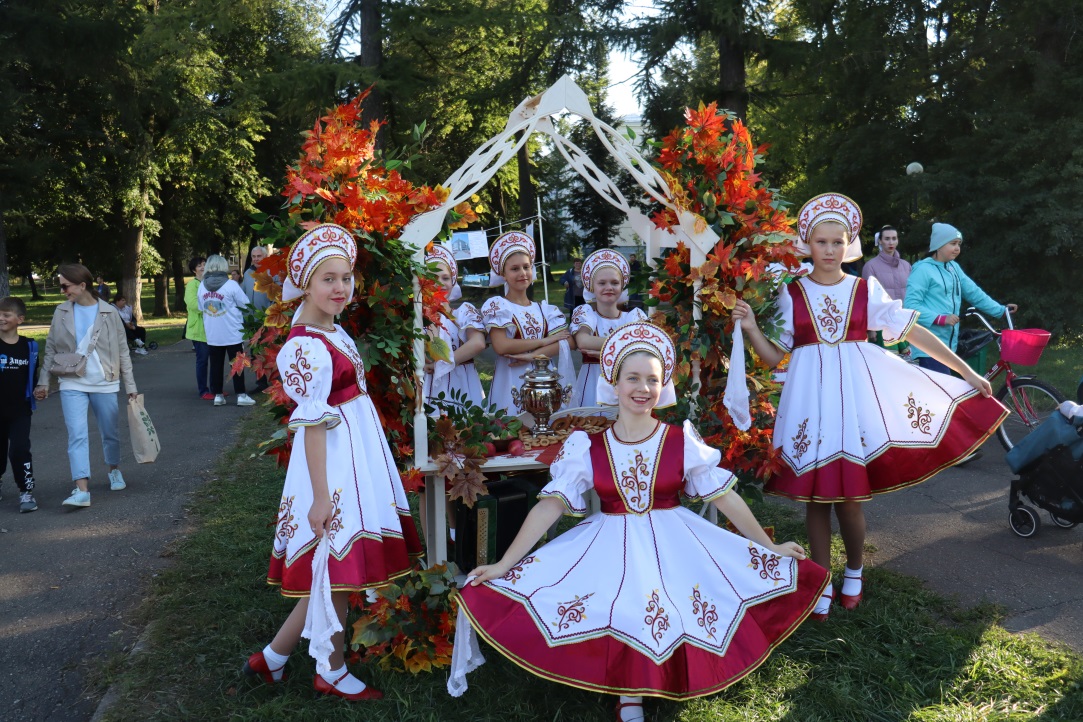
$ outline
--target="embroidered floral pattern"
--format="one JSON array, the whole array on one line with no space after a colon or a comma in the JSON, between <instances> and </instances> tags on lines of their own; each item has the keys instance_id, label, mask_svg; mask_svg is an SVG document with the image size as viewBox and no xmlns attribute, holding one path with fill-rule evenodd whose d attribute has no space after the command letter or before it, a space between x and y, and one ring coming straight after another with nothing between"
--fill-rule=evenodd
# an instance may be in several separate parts
<instances>
[{"instance_id":1,"label":"embroidered floral pattern","mask_svg":"<svg viewBox=\"0 0 1083 722\"><path fill-rule=\"evenodd\" d=\"M907 402L907 418L911 420L910 424L912 428L916 429L926 435L931 435L931 424L934 414L930 411L924 408L915 401L913 394L909 394Z\"/></svg>"},{"instance_id":2,"label":"embroidered floral pattern","mask_svg":"<svg viewBox=\"0 0 1083 722\"><path fill-rule=\"evenodd\" d=\"M761 579L772 581L776 585L783 580L782 575L778 568L781 561L781 556L772 553L759 550L750 543L748 548L750 554L751 560L748 566L753 569L759 571L759 575Z\"/></svg>"},{"instance_id":3,"label":"embroidered floral pattern","mask_svg":"<svg viewBox=\"0 0 1083 722\"><path fill-rule=\"evenodd\" d=\"M818 323L827 335L834 336L838 331L844 319L844 317L834 301L830 296L824 295L822 303L819 312L816 317Z\"/></svg>"},{"instance_id":4,"label":"embroidered floral pattern","mask_svg":"<svg viewBox=\"0 0 1083 722\"><path fill-rule=\"evenodd\" d=\"M469 304L464 304L460 308L463 315L462 324L462 328L473 327L483 331L483 319L481 313L473 306Z\"/></svg>"},{"instance_id":5,"label":"embroidered floral pattern","mask_svg":"<svg viewBox=\"0 0 1083 722\"><path fill-rule=\"evenodd\" d=\"M574 600L560 604L556 610L559 616L558 620L552 623L558 632L568 629L573 624L579 623L586 618L585 609L585 602L595 593L589 593L582 597L576 595Z\"/></svg>"},{"instance_id":6,"label":"embroidered floral pattern","mask_svg":"<svg viewBox=\"0 0 1083 722\"><path fill-rule=\"evenodd\" d=\"M331 521L329 527L329 537L333 540L336 532L343 528L342 510L340 506L342 490L337 488L332 497L333 511Z\"/></svg>"},{"instance_id":7,"label":"embroidered floral pattern","mask_svg":"<svg viewBox=\"0 0 1083 722\"><path fill-rule=\"evenodd\" d=\"M505 581L509 582L514 585L521 577L524 570L525 566L535 563L536 559L535 556L531 555L523 559L515 566L510 569L502 578Z\"/></svg>"},{"instance_id":8,"label":"embroidered floral pattern","mask_svg":"<svg viewBox=\"0 0 1083 722\"><path fill-rule=\"evenodd\" d=\"M528 311L522 313L523 319L520 323L520 327L524 338L536 339L544 337L544 331L540 322Z\"/></svg>"},{"instance_id":9,"label":"embroidered floral pattern","mask_svg":"<svg viewBox=\"0 0 1083 722\"><path fill-rule=\"evenodd\" d=\"M650 629L652 637L656 642L661 640L665 631L669 629L669 615L665 613L665 608L661 605L658 590L653 590L645 610L646 614L644 621Z\"/></svg>"},{"instance_id":10,"label":"embroidered floral pattern","mask_svg":"<svg viewBox=\"0 0 1083 722\"><path fill-rule=\"evenodd\" d=\"M703 628L709 638L715 639L716 623L719 617L715 605L711 604L704 600L697 584L693 589L693 594L689 599L693 602L692 607L693 614L697 615L697 622L699 627Z\"/></svg>"},{"instance_id":11,"label":"embroidered floral pattern","mask_svg":"<svg viewBox=\"0 0 1083 722\"><path fill-rule=\"evenodd\" d=\"M806 431L809 420L807 416L800 424L796 435L792 437L793 449L795 460L800 461L801 456L809 450L810 446L810 441Z\"/></svg>"},{"instance_id":12,"label":"embroidered floral pattern","mask_svg":"<svg viewBox=\"0 0 1083 722\"><path fill-rule=\"evenodd\" d=\"M296 395L302 397L308 395L308 383L312 381L314 369L300 343L294 346L294 357L287 366L286 372L283 376L283 382L294 389Z\"/></svg>"},{"instance_id":13,"label":"embroidered floral pattern","mask_svg":"<svg viewBox=\"0 0 1083 722\"><path fill-rule=\"evenodd\" d=\"M589 321L589 317L590 307L582 305L575 308L572 317L572 326L578 332L582 326L586 326L588 330L594 330Z\"/></svg>"},{"instance_id":14,"label":"embroidered floral pattern","mask_svg":"<svg viewBox=\"0 0 1083 722\"><path fill-rule=\"evenodd\" d=\"M643 511L649 502L648 493L651 475L650 460L643 455L642 451L637 450L635 458L631 465L625 470L621 474L618 486L629 508L635 512Z\"/></svg>"},{"instance_id":15,"label":"embroidered floral pattern","mask_svg":"<svg viewBox=\"0 0 1083 722\"><path fill-rule=\"evenodd\" d=\"M278 513L278 521L276 533L276 537L284 542L293 538L299 526L295 521L292 509L294 497L290 496L282 499Z\"/></svg>"}]
</instances>

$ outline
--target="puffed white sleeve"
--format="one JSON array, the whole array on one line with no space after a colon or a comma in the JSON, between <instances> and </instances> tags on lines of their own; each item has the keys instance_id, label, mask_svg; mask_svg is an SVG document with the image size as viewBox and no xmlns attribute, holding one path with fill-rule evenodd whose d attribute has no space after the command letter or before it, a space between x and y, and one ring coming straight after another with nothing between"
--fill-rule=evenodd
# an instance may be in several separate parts
<instances>
[{"instance_id":1,"label":"puffed white sleeve","mask_svg":"<svg viewBox=\"0 0 1083 722\"><path fill-rule=\"evenodd\" d=\"M551 480L538 494L538 498L553 497L558 498L566 507L566 514L578 517L586 516L590 509L585 494L593 488L593 471L590 456L590 439L584 431L575 431L568 437L550 468Z\"/></svg>"},{"instance_id":2,"label":"puffed white sleeve","mask_svg":"<svg viewBox=\"0 0 1083 722\"><path fill-rule=\"evenodd\" d=\"M686 420L683 427L684 437L684 464L685 482L684 493L689 498L710 501L719 497L730 491L736 483L736 476L731 472L718 466L721 459L721 452L705 444L691 422Z\"/></svg>"},{"instance_id":3,"label":"puffed white sleeve","mask_svg":"<svg viewBox=\"0 0 1083 722\"><path fill-rule=\"evenodd\" d=\"M482 306L481 313L485 330L490 332L495 328L501 328L506 329L512 327L514 323L513 317L505 304L500 297L494 297L487 300Z\"/></svg>"},{"instance_id":4,"label":"puffed white sleeve","mask_svg":"<svg viewBox=\"0 0 1083 722\"><path fill-rule=\"evenodd\" d=\"M576 307L573 311L569 330L572 335L576 334L581 330L587 330L593 335L597 335L597 317L592 307L588 304L584 304Z\"/></svg>"},{"instance_id":5,"label":"puffed white sleeve","mask_svg":"<svg viewBox=\"0 0 1083 722\"><path fill-rule=\"evenodd\" d=\"M904 308L902 300L893 300L875 277L870 277L867 282L868 302L867 306L869 330L883 332L885 345L893 345L902 341L917 322L919 312Z\"/></svg>"},{"instance_id":6,"label":"puffed white sleeve","mask_svg":"<svg viewBox=\"0 0 1083 722\"><path fill-rule=\"evenodd\" d=\"M465 331L468 329L473 329L484 332L486 330L483 318L481 314L476 307L469 303L464 302L454 311L453 315L460 330L460 334L465 341Z\"/></svg>"},{"instance_id":7,"label":"puffed white sleeve","mask_svg":"<svg viewBox=\"0 0 1083 722\"><path fill-rule=\"evenodd\" d=\"M542 311L545 317L548 329L547 335L552 335L568 327L568 322L563 312L557 307L544 301L541 303Z\"/></svg>"},{"instance_id":8,"label":"puffed white sleeve","mask_svg":"<svg viewBox=\"0 0 1083 722\"><path fill-rule=\"evenodd\" d=\"M326 423L329 430L335 427L342 421L339 411L327 403L333 379L331 356L324 343L319 340L307 337L295 337L286 341L277 355L277 364L285 393L298 404L287 423L291 430Z\"/></svg>"},{"instance_id":9,"label":"puffed white sleeve","mask_svg":"<svg viewBox=\"0 0 1083 722\"><path fill-rule=\"evenodd\" d=\"M626 322L648 321L649 319L644 310L638 307L636 307L629 310L626 315L628 316Z\"/></svg>"},{"instance_id":10,"label":"puffed white sleeve","mask_svg":"<svg viewBox=\"0 0 1083 722\"><path fill-rule=\"evenodd\" d=\"M786 284L780 284L777 296L777 310L773 318L774 325L778 330L777 338L771 334L767 334L768 339L786 353L790 353L793 349L794 328L793 313L793 301ZM799 283L796 279L793 283Z\"/></svg>"}]
</instances>

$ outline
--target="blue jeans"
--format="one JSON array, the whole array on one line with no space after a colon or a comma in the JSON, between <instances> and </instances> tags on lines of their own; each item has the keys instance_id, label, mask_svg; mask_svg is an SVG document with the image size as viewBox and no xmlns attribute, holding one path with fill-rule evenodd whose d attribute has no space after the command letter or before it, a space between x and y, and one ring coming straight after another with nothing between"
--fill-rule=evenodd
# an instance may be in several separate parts
<instances>
[{"instance_id":1,"label":"blue jeans","mask_svg":"<svg viewBox=\"0 0 1083 722\"><path fill-rule=\"evenodd\" d=\"M930 357L925 356L917 358L918 365L927 370L941 373L949 375L953 374L952 370L944 364Z\"/></svg>"},{"instance_id":2,"label":"blue jeans","mask_svg":"<svg viewBox=\"0 0 1083 722\"><path fill-rule=\"evenodd\" d=\"M199 396L209 393L208 374L208 370L209 352L207 343L193 340L192 343L196 356L196 377Z\"/></svg>"},{"instance_id":3,"label":"blue jeans","mask_svg":"<svg viewBox=\"0 0 1083 722\"><path fill-rule=\"evenodd\" d=\"M68 453L71 472L73 480L90 478L88 406L92 409L97 422L102 440L104 461L111 466L118 466L120 462L120 447L118 435L118 396L117 392L99 393L91 393L75 390L61 390L60 394L63 413L68 434Z\"/></svg>"}]
</instances>

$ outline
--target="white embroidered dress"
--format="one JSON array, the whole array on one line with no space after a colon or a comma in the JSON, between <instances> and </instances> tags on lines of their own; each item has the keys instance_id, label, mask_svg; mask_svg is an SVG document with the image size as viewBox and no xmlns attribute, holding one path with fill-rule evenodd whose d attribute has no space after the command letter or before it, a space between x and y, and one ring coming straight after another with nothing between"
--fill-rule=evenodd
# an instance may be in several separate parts
<instances>
[{"instance_id":1,"label":"white embroidered dress","mask_svg":"<svg viewBox=\"0 0 1083 722\"><path fill-rule=\"evenodd\" d=\"M460 364L436 361L434 365L434 372L425 374L424 394L427 402L435 401L442 392L446 400L450 401L452 389L465 395L472 404L479 406L485 406L485 394L473 360ZM447 343L453 355L467 340L467 330L472 329L486 333L481 314L473 304L464 302L452 312L453 318L441 317L442 326L438 332L439 337ZM433 415L440 415L438 408Z\"/></svg>"},{"instance_id":2,"label":"white embroidered dress","mask_svg":"<svg viewBox=\"0 0 1083 722\"><path fill-rule=\"evenodd\" d=\"M311 584L313 552L318 541L306 518L313 500L304 438L308 427L326 423L327 488L334 508L330 529L330 559L328 567L333 591L355 591L379 585L410 570L411 559L422 551L405 492L374 405L367 394L363 362L351 337L337 324L333 330L297 324L277 355L277 364L286 394L298 404L289 420L289 429L296 431L280 504L268 581L281 587L285 596L308 596Z\"/></svg>"},{"instance_id":3,"label":"white embroidered dress","mask_svg":"<svg viewBox=\"0 0 1083 722\"><path fill-rule=\"evenodd\" d=\"M924 480L970 453L996 429L1006 412L995 399L985 399L966 381L908 364L897 355L867 341L867 331L882 331L888 345L904 338L916 322L918 314L889 297L879 281L846 275L835 285L821 285L806 275L779 289L780 348L792 353L776 417L774 445L781 450L785 467L766 484L764 491L802 501L868 500L872 494L895 490Z\"/></svg>"},{"instance_id":4,"label":"white embroidered dress","mask_svg":"<svg viewBox=\"0 0 1083 722\"><path fill-rule=\"evenodd\" d=\"M551 468L552 480L538 496L559 498L571 514L581 516L588 512L587 492L594 487L602 501L602 510L521 560L502 578L462 590L461 601L473 627L502 653L538 675L579 688L682 699L712 693L739 679L765 659L768 652L804 619L828 577L817 565L779 556L750 541L714 525L680 505L679 496L711 500L731 491L736 477L718 466L721 453L705 445L688 422L682 427L661 424L648 438L628 444L610 430L590 437L580 430L570 435Z\"/></svg>"},{"instance_id":5,"label":"white embroidered dress","mask_svg":"<svg viewBox=\"0 0 1083 722\"><path fill-rule=\"evenodd\" d=\"M565 329L567 322L562 312L556 307L543 301L521 306L501 296L495 296L486 301L481 311L485 328L491 334L503 332L511 339L541 339ZM530 365L524 362L512 367L508 360L498 354L496 358L493 379L489 395L489 404L514 416L522 411L514 402L511 395L511 389L521 384L520 376L530 369Z\"/></svg>"},{"instance_id":6,"label":"white embroidered dress","mask_svg":"<svg viewBox=\"0 0 1083 722\"><path fill-rule=\"evenodd\" d=\"M593 335L605 338L614 329L627 323L648 320L645 312L638 308L620 312L618 318L609 318L600 314L590 304L584 304L575 308L572 314L570 330L573 336L581 330L589 330ZM596 386L600 371L597 352L582 350L583 362L577 375L574 390L580 406L597 406Z\"/></svg>"}]
</instances>

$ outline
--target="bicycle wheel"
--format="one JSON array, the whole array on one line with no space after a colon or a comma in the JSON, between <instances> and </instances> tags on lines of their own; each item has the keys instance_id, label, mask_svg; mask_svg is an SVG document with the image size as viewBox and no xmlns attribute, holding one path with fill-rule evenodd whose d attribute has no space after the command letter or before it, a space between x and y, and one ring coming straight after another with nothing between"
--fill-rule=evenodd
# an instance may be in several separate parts
<instances>
[{"instance_id":1,"label":"bicycle wheel","mask_svg":"<svg viewBox=\"0 0 1083 722\"><path fill-rule=\"evenodd\" d=\"M1052 413L1056 412L1058 406L1066 399L1057 389L1048 384L1033 378L1016 378L1009 393L1007 384L997 392L996 397L1006 406L1010 413L997 432L997 437L1005 450L1010 450Z\"/></svg>"}]
</instances>

